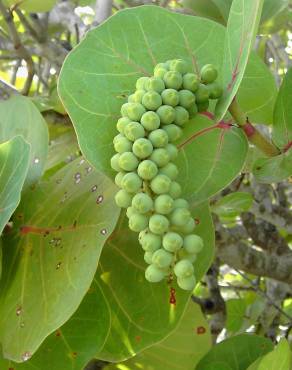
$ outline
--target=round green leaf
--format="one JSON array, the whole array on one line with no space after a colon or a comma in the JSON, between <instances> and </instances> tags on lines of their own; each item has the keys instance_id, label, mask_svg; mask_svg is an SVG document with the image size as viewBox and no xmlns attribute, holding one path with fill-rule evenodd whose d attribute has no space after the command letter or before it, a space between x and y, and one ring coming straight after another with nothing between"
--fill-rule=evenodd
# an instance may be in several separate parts
<instances>
[{"instance_id":1,"label":"round green leaf","mask_svg":"<svg viewBox=\"0 0 292 370\"><path fill-rule=\"evenodd\" d=\"M238 215L242 212L248 211L251 206L253 202L253 198L251 194L246 192L236 192L227 195L218 200L212 207L212 211L218 215L224 217L234 217Z\"/></svg>"}]
</instances>

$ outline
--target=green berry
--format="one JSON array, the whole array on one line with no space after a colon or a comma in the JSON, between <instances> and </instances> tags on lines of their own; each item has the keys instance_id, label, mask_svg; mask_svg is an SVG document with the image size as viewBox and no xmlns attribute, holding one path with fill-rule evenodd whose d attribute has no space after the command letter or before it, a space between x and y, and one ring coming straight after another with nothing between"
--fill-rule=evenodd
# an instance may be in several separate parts
<instances>
[{"instance_id":1,"label":"green berry","mask_svg":"<svg viewBox=\"0 0 292 370\"><path fill-rule=\"evenodd\" d=\"M153 264L160 268L164 269L169 267L172 264L173 260L173 255L165 250L161 248L162 249L159 249L153 253L152 260Z\"/></svg>"},{"instance_id":2,"label":"green berry","mask_svg":"<svg viewBox=\"0 0 292 370\"><path fill-rule=\"evenodd\" d=\"M121 154L118 160L118 165L119 163L120 168L126 171L131 171L135 170L138 166L139 162L136 156L131 152L125 152Z\"/></svg>"},{"instance_id":3,"label":"green berry","mask_svg":"<svg viewBox=\"0 0 292 370\"><path fill-rule=\"evenodd\" d=\"M172 88L177 90L181 88L183 80L181 73L174 71L170 71L166 72L163 78L165 83L165 86L168 88Z\"/></svg>"},{"instance_id":4,"label":"green berry","mask_svg":"<svg viewBox=\"0 0 292 370\"><path fill-rule=\"evenodd\" d=\"M177 177L179 172L177 166L174 164L170 162L171 163L167 163L164 167L160 168L159 173L160 174L166 175L168 177L172 180L175 180ZM167 154L167 151L166 152Z\"/></svg>"},{"instance_id":5,"label":"green berry","mask_svg":"<svg viewBox=\"0 0 292 370\"><path fill-rule=\"evenodd\" d=\"M175 118L174 123L179 126L183 126L184 125L188 122L190 117L189 116L189 112L184 108L180 106L176 107L175 108Z\"/></svg>"},{"instance_id":6,"label":"green berry","mask_svg":"<svg viewBox=\"0 0 292 370\"><path fill-rule=\"evenodd\" d=\"M187 90L180 90L179 93L179 102L180 106L181 106L187 109L191 107L191 106L195 104L196 98L194 94L191 91Z\"/></svg>"},{"instance_id":7,"label":"green berry","mask_svg":"<svg viewBox=\"0 0 292 370\"><path fill-rule=\"evenodd\" d=\"M171 159L172 161L176 159L178 154L178 150L176 146L173 144L167 144L167 146L165 148L167 151L170 157L170 161Z\"/></svg>"},{"instance_id":8,"label":"green berry","mask_svg":"<svg viewBox=\"0 0 292 370\"><path fill-rule=\"evenodd\" d=\"M156 176L158 172L158 170L157 166L153 161L149 160L144 160L139 164L137 172L140 177L145 180L150 180Z\"/></svg>"},{"instance_id":9,"label":"green berry","mask_svg":"<svg viewBox=\"0 0 292 370\"><path fill-rule=\"evenodd\" d=\"M113 169L118 172L122 171L121 170L121 168L119 164L120 154L115 154L111 159L111 165L112 169Z\"/></svg>"},{"instance_id":10,"label":"green berry","mask_svg":"<svg viewBox=\"0 0 292 370\"><path fill-rule=\"evenodd\" d=\"M196 116L198 112L198 109L196 104L193 105L193 106L188 109L188 111L190 118L192 118Z\"/></svg>"},{"instance_id":11,"label":"green berry","mask_svg":"<svg viewBox=\"0 0 292 370\"><path fill-rule=\"evenodd\" d=\"M182 278L189 277L193 275L194 273L194 269L193 265L189 260L183 259L181 260L175 264L174 268L174 272L177 277Z\"/></svg>"},{"instance_id":12,"label":"green berry","mask_svg":"<svg viewBox=\"0 0 292 370\"><path fill-rule=\"evenodd\" d=\"M154 73L154 77L158 77L162 79L164 78L165 73L169 72L167 71L169 70L163 67L158 67L160 68L155 68Z\"/></svg>"},{"instance_id":13,"label":"green berry","mask_svg":"<svg viewBox=\"0 0 292 370\"><path fill-rule=\"evenodd\" d=\"M196 98L196 102L199 103L203 103L207 101L208 101L209 97L209 91L206 85L200 84L198 89L197 90L195 94Z\"/></svg>"},{"instance_id":14,"label":"green berry","mask_svg":"<svg viewBox=\"0 0 292 370\"><path fill-rule=\"evenodd\" d=\"M158 129L160 125L160 119L156 112L150 111L149 111L145 113L144 114L141 119L141 123L146 130L151 131Z\"/></svg>"},{"instance_id":15,"label":"green berry","mask_svg":"<svg viewBox=\"0 0 292 370\"><path fill-rule=\"evenodd\" d=\"M165 130L168 136L168 141L171 143L176 141L181 137L183 132L181 128L178 126L174 124L170 125L167 125L162 127L163 130Z\"/></svg>"},{"instance_id":16,"label":"green berry","mask_svg":"<svg viewBox=\"0 0 292 370\"><path fill-rule=\"evenodd\" d=\"M119 140L124 137L126 137L122 134L121 133L117 134L116 136L114 136L113 140L113 144L114 144Z\"/></svg>"},{"instance_id":17,"label":"green berry","mask_svg":"<svg viewBox=\"0 0 292 370\"><path fill-rule=\"evenodd\" d=\"M140 120L142 116L146 111L143 105L139 103L127 103L129 104L127 108L127 117L128 117L133 121L140 121Z\"/></svg>"},{"instance_id":18,"label":"green berry","mask_svg":"<svg viewBox=\"0 0 292 370\"><path fill-rule=\"evenodd\" d=\"M152 264L151 264L146 268L145 273L145 279L150 282L154 283L159 282L163 280L165 276L165 272L156 266Z\"/></svg>"},{"instance_id":19,"label":"green berry","mask_svg":"<svg viewBox=\"0 0 292 370\"><path fill-rule=\"evenodd\" d=\"M168 105L163 105L159 107L156 113L157 113L159 117L162 124L168 125L174 122L175 116L175 112L174 108Z\"/></svg>"},{"instance_id":20,"label":"green berry","mask_svg":"<svg viewBox=\"0 0 292 370\"><path fill-rule=\"evenodd\" d=\"M204 66L203 67L201 70L201 78L202 82L207 84L211 83L215 81L218 75L218 72L216 68L211 64L208 64Z\"/></svg>"},{"instance_id":21,"label":"green berry","mask_svg":"<svg viewBox=\"0 0 292 370\"><path fill-rule=\"evenodd\" d=\"M146 233L144 232L140 239L140 235L139 237L139 241L144 251L152 252L152 253L161 248L162 243L162 239L160 235L156 235L148 231Z\"/></svg>"},{"instance_id":22,"label":"green berry","mask_svg":"<svg viewBox=\"0 0 292 370\"><path fill-rule=\"evenodd\" d=\"M132 215L137 214L137 211L133 208L135 207L130 206L127 208L126 215L129 219Z\"/></svg>"},{"instance_id":23,"label":"green berry","mask_svg":"<svg viewBox=\"0 0 292 370\"><path fill-rule=\"evenodd\" d=\"M209 100L206 101L202 103L198 103L197 106L198 112L203 112L208 110L209 104Z\"/></svg>"},{"instance_id":24,"label":"green berry","mask_svg":"<svg viewBox=\"0 0 292 370\"><path fill-rule=\"evenodd\" d=\"M128 96L128 101L129 103L133 103L137 101L135 101L135 96L136 95L132 94Z\"/></svg>"},{"instance_id":25,"label":"green berry","mask_svg":"<svg viewBox=\"0 0 292 370\"><path fill-rule=\"evenodd\" d=\"M170 189L171 181L167 176L163 175L158 175L151 180L150 186L152 190L155 194L161 194L168 193L169 189Z\"/></svg>"},{"instance_id":26,"label":"green berry","mask_svg":"<svg viewBox=\"0 0 292 370\"><path fill-rule=\"evenodd\" d=\"M188 209L184 208L178 208L174 209L170 216L170 220L172 224L173 225L178 226L182 226L186 224L189 220L191 216L190 212Z\"/></svg>"},{"instance_id":27,"label":"green berry","mask_svg":"<svg viewBox=\"0 0 292 370\"><path fill-rule=\"evenodd\" d=\"M182 192L182 190L180 184L174 181L172 181L172 182L169 189L169 195L174 199L175 199L179 198Z\"/></svg>"},{"instance_id":28,"label":"green berry","mask_svg":"<svg viewBox=\"0 0 292 370\"><path fill-rule=\"evenodd\" d=\"M176 252L181 249L181 248L183 244L183 238L177 233L173 232L169 232L164 235L162 243L165 250L166 250L173 253Z\"/></svg>"},{"instance_id":29,"label":"green berry","mask_svg":"<svg viewBox=\"0 0 292 370\"><path fill-rule=\"evenodd\" d=\"M184 60L180 59L175 59L171 61L170 60L169 66L169 70L178 72L182 74L183 74L187 73L188 69L188 65Z\"/></svg>"},{"instance_id":30,"label":"green berry","mask_svg":"<svg viewBox=\"0 0 292 370\"><path fill-rule=\"evenodd\" d=\"M128 117L123 117L119 119L117 123L117 129L120 133L124 133L124 130L127 125L127 124L131 122Z\"/></svg>"},{"instance_id":31,"label":"green berry","mask_svg":"<svg viewBox=\"0 0 292 370\"><path fill-rule=\"evenodd\" d=\"M142 181L141 179L136 173L132 172L124 175L121 181L121 185L123 189L130 193L136 193L142 186Z\"/></svg>"},{"instance_id":32,"label":"green berry","mask_svg":"<svg viewBox=\"0 0 292 370\"><path fill-rule=\"evenodd\" d=\"M142 103L142 99L144 95L146 92L145 90L139 89L140 90L136 90L134 94L130 95L128 99L129 102L138 103Z\"/></svg>"},{"instance_id":33,"label":"green berry","mask_svg":"<svg viewBox=\"0 0 292 370\"><path fill-rule=\"evenodd\" d=\"M173 206L175 209L178 208L184 208L188 209L189 208L189 204L186 200L182 198L179 198L175 200Z\"/></svg>"},{"instance_id":34,"label":"green berry","mask_svg":"<svg viewBox=\"0 0 292 370\"><path fill-rule=\"evenodd\" d=\"M183 278L178 278L177 281L179 287L184 290L191 291L195 288L196 284L196 280L194 276L189 276L191 277L185 277L187 278L181 277Z\"/></svg>"},{"instance_id":35,"label":"green berry","mask_svg":"<svg viewBox=\"0 0 292 370\"><path fill-rule=\"evenodd\" d=\"M149 77L143 77L139 78L136 82L136 89L138 90L142 89L140 90L145 90L145 83L148 81Z\"/></svg>"},{"instance_id":36,"label":"green berry","mask_svg":"<svg viewBox=\"0 0 292 370\"><path fill-rule=\"evenodd\" d=\"M194 231L196 225L194 219L191 218L188 222L188 223L180 227L180 231L185 234L188 234Z\"/></svg>"},{"instance_id":37,"label":"green berry","mask_svg":"<svg viewBox=\"0 0 292 370\"><path fill-rule=\"evenodd\" d=\"M162 79L158 77L152 77L148 79L148 80L145 84L145 89L148 91L155 91L159 93L160 93L165 89L165 85L163 79Z\"/></svg>"},{"instance_id":38,"label":"green berry","mask_svg":"<svg viewBox=\"0 0 292 370\"><path fill-rule=\"evenodd\" d=\"M184 248L188 253L192 254L199 253L202 249L204 245L202 238L197 235L193 234L189 235L188 235L184 238L184 242L183 244Z\"/></svg>"},{"instance_id":39,"label":"green berry","mask_svg":"<svg viewBox=\"0 0 292 370\"><path fill-rule=\"evenodd\" d=\"M132 150L132 145L131 141L129 141L126 137L122 136L115 140L114 145L114 149L115 147L116 152L120 153L127 152Z\"/></svg>"},{"instance_id":40,"label":"green berry","mask_svg":"<svg viewBox=\"0 0 292 370\"><path fill-rule=\"evenodd\" d=\"M149 222L149 228L151 232L155 234L160 235L164 234L168 229L169 227L169 221L166 217L162 215L155 214L151 216Z\"/></svg>"},{"instance_id":41,"label":"green berry","mask_svg":"<svg viewBox=\"0 0 292 370\"><path fill-rule=\"evenodd\" d=\"M129 227L132 231L137 232L139 232L143 230L148 226L149 218L148 216L140 214L136 213L138 214L133 214L129 219Z\"/></svg>"},{"instance_id":42,"label":"green berry","mask_svg":"<svg viewBox=\"0 0 292 370\"><path fill-rule=\"evenodd\" d=\"M154 208L155 212L165 215L170 213L173 209L173 200L170 196L166 194L162 194L157 197L156 198L154 202Z\"/></svg>"},{"instance_id":43,"label":"green berry","mask_svg":"<svg viewBox=\"0 0 292 370\"><path fill-rule=\"evenodd\" d=\"M169 67L168 67L167 63L161 62L163 63L159 63L155 66L154 71L155 74L156 69L163 68L167 70L168 70Z\"/></svg>"},{"instance_id":44,"label":"green berry","mask_svg":"<svg viewBox=\"0 0 292 370\"><path fill-rule=\"evenodd\" d=\"M122 184L122 180L125 174L124 172L118 172L116 176L115 177L115 184L119 187L121 188L122 187L121 182Z\"/></svg>"},{"instance_id":45,"label":"green berry","mask_svg":"<svg viewBox=\"0 0 292 370\"><path fill-rule=\"evenodd\" d=\"M129 193L122 189L117 192L115 196L115 201L118 207L122 208L126 208L130 206L132 201L132 194Z\"/></svg>"},{"instance_id":46,"label":"green berry","mask_svg":"<svg viewBox=\"0 0 292 370\"><path fill-rule=\"evenodd\" d=\"M143 214L148 212L153 209L153 201L151 197L147 194L143 193L139 193L135 195L132 200L132 205L136 211Z\"/></svg>"},{"instance_id":47,"label":"green berry","mask_svg":"<svg viewBox=\"0 0 292 370\"><path fill-rule=\"evenodd\" d=\"M207 87L209 91L209 98L212 99L219 99L223 94L223 90L221 85L217 82L210 83L212 84L207 85Z\"/></svg>"},{"instance_id":48,"label":"green berry","mask_svg":"<svg viewBox=\"0 0 292 370\"><path fill-rule=\"evenodd\" d=\"M131 122L125 127L124 132L125 136L131 141L134 141L145 136L145 131L143 127L140 123L136 122Z\"/></svg>"},{"instance_id":49,"label":"green berry","mask_svg":"<svg viewBox=\"0 0 292 370\"><path fill-rule=\"evenodd\" d=\"M165 130L159 129L158 129L151 132L150 133L148 137L148 138L151 142L153 146L153 147L158 148L165 147L168 143L168 136Z\"/></svg>"},{"instance_id":50,"label":"green berry","mask_svg":"<svg viewBox=\"0 0 292 370\"><path fill-rule=\"evenodd\" d=\"M148 158L146 157L150 156L153 151L153 146L150 140L149 140L145 138L140 138L136 140L133 145L133 152L138 158L143 159Z\"/></svg>"},{"instance_id":51,"label":"green berry","mask_svg":"<svg viewBox=\"0 0 292 370\"><path fill-rule=\"evenodd\" d=\"M179 101L179 95L176 89L165 89L161 94L163 104L174 107L178 105Z\"/></svg>"},{"instance_id":52,"label":"green berry","mask_svg":"<svg viewBox=\"0 0 292 370\"><path fill-rule=\"evenodd\" d=\"M199 79L197 75L192 73L188 73L183 76L183 88L192 92L196 92L199 86Z\"/></svg>"},{"instance_id":53,"label":"green berry","mask_svg":"<svg viewBox=\"0 0 292 370\"><path fill-rule=\"evenodd\" d=\"M155 91L149 91L143 96L142 100L142 104L143 104L145 108L155 111L156 110L160 107L162 103L162 99L160 95Z\"/></svg>"},{"instance_id":54,"label":"green berry","mask_svg":"<svg viewBox=\"0 0 292 370\"><path fill-rule=\"evenodd\" d=\"M162 148L158 148L153 151L150 157L150 161L151 159L158 167L162 167L166 165L169 162L170 158L168 153L166 149Z\"/></svg>"},{"instance_id":55,"label":"green berry","mask_svg":"<svg viewBox=\"0 0 292 370\"><path fill-rule=\"evenodd\" d=\"M147 251L144 253L144 260L147 264L151 265L152 263L153 252Z\"/></svg>"}]
</instances>

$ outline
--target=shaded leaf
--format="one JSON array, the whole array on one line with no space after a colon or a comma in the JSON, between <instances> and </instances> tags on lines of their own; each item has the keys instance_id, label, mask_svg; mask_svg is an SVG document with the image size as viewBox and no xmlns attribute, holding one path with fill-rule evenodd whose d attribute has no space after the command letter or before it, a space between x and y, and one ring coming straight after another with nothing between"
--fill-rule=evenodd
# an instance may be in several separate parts
<instances>
[{"instance_id":1,"label":"shaded leaf","mask_svg":"<svg viewBox=\"0 0 292 370\"><path fill-rule=\"evenodd\" d=\"M226 305L227 317L226 326L225 326L227 330L234 333L235 332L239 331L243 323L246 310L247 306L245 300L243 299L230 299L226 301Z\"/></svg>"},{"instance_id":2,"label":"shaded leaf","mask_svg":"<svg viewBox=\"0 0 292 370\"><path fill-rule=\"evenodd\" d=\"M272 350L273 346L272 342L266 338L255 335L247 334L240 335L229 338L220 343L215 345L199 363L195 370L199 370L226 369L246 370L249 365L262 355Z\"/></svg>"},{"instance_id":3,"label":"shaded leaf","mask_svg":"<svg viewBox=\"0 0 292 370\"><path fill-rule=\"evenodd\" d=\"M253 202L253 198L251 194L246 192L236 192L227 195L218 200L212 207L213 212L220 216L227 217L234 217L238 215L242 212L248 211L251 206Z\"/></svg>"},{"instance_id":4,"label":"shaded leaf","mask_svg":"<svg viewBox=\"0 0 292 370\"><path fill-rule=\"evenodd\" d=\"M175 330L163 341L147 349L138 355L121 364L112 364L106 367L105 370L120 370L124 365L125 369L138 370L165 370L166 366L168 370L176 370L182 368L185 370L193 370L196 365L202 357L211 347L211 337L207 322L201 311L200 307L192 302L190 302L180 322Z\"/></svg>"},{"instance_id":5,"label":"shaded leaf","mask_svg":"<svg viewBox=\"0 0 292 370\"><path fill-rule=\"evenodd\" d=\"M222 98L217 102L215 113L217 122L221 120L224 116L235 95L237 92L245 71L251 49L252 50L254 41L258 27L263 4L263 0L234 0L232 4L228 19L224 50L224 54L222 72L224 91Z\"/></svg>"},{"instance_id":6,"label":"shaded leaf","mask_svg":"<svg viewBox=\"0 0 292 370\"><path fill-rule=\"evenodd\" d=\"M5 357L17 361L25 360L33 354L47 335L64 323L76 310L92 281L103 245L115 226L119 212L114 201L115 186L104 176L96 172L83 160L78 159L54 175L49 181L30 188L23 197L14 218L14 226L11 232L5 236L3 251L3 270L0 288L0 339Z\"/></svg>"},{"instance_id":7,"label":"shaded leaf","mask_svg":"<svg viewBox=\"0 0 292 370\"><path fill-rule=\"evenodd\" d=\"M225 24L225 20L222 14L217 6L216 2L212 0L207 1L205 0L183 0L183 6L188 9L192 11L193 11L194 15L208 18L222 24ZM227 2L232 2L232 0L227 0Z\"/></svg>"}]
</instances>

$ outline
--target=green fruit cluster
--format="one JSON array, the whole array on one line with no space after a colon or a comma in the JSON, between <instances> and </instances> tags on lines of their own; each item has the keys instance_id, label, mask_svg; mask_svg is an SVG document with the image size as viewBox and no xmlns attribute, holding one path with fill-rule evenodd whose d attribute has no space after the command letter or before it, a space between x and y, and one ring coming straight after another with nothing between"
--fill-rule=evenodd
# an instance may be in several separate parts
<instances>
[{"instance_id":1,"label":"green fruit cluster","mask_svg":"<svg viewBox=\"0 0 292 370\"><path fill-rule=\"evenodd\" d=\"M193 290L196 284L193 264L197 255L203 249L203 241L198 235L194 234L195 224L190 212L188 202L181 197L181 187L177 180L179 170L174 163L178 153L175 143L182 135L182 129L198 111L208 109L209 99L218 99L222 94L222 90L216 82L217 70L211 65L206 65L202 68L200 79L196 74L189 72L188 64L180 59L160 63L156 66L152 77L140 77L136 83L136 91L128 97L128 102L121 107L121 117L117 123L118 135L114 138L113 142L116 153L111 160L111 166L117 173L114 181L120 189L115 196L116 203L119 207L128 209L126 213L129 220L129 228L133 231L139 233L139 241L144 251L144 260L149 265L146 269L145 274L146 279L151 282L159 282L171 275L176 276L179 287L185 290Z\"/></svg>"}]
</instances>

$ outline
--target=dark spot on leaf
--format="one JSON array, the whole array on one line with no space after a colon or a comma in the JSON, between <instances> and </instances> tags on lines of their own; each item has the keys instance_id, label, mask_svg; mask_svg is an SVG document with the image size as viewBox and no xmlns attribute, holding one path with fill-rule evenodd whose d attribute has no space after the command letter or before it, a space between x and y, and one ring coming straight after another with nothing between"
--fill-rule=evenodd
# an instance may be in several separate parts
<instances>
[{"instance_id":1,"label":"dark spot on leaf","mask_svg":"<svg viewBox=\"0 0 292 370\"><path fill-rule=\"evenodd\" d=\"M141 335L140 337L139 335L135 337L136 342L140 342L142 338L141 339Z\"/></svg>"},{"instance_id":2,"label":"dark spot on leaf","mask_svg":"<svg viewBox=\"0 0 292 370\"><path fill-rule=\"evenodd\" d=\"M97 189L97 185L95 185L91 188L91 192L95 192Z\"/></svg>"},{"instance_id":3,"label":"dark spot on leaf","mask_svg":"<svg viewBox=\"0 0 292 370\"><path fill-rule=\"evenodd\" d=\"M76 358L77 356L77 352L73 352L72 355L73 358Z\"/></svg>"},{"instance_id":4,"label":"dark spot on leaf","mask_svg":"<svg viewBox=\"0 0 292 370\"><path fill-rule=\"evenodd\" d=\"M19 316L21 315L22 311L22 307L21 306L17 306L16 311L16 315Z\"/></svg>"},{"instance_id":5,"label":"dark spot on leaf","mask_svg":"<svg viewBox=\"0 0 292 370\"><path fill-rule=\"evenodd\" d=\"M55 333L56 337L60 337L61 336L61 332L59 331L60 330L56 331L56 335Z\"/></svg>"},{"instance_id":6,"label":"dark spot on leaf","mask_svg":"<svg viewBox=\"0 0 292 370\"><path fill-rule=\"evenodd\" d=\"M17 215L17 219L23 219L23 214L21 213Z\"/></svg>"},{"instance_id":7,"label":"dark spot on leaf","mask_svg":"<svg viewBox=\"0 0 292 370\"><path fill-rule=\"evenodd\" d=\"M256 168L257 171L261 170L261 168L262 167L258 166Z\"/></svg>"},{"instance_id":8,"label":"dark spot on leaf","mask_svg":"<svg viewBox=\"0 0 292 370\"><path fill-rule=\"evenodd\" d=\"M169 303L175 305L176 303L176 290L174 288L170 288L170 294Z\"/></svg>"},{"instance_id":9,"label":"dark spot on leaf","mask_svg":"<svg viewBox=\"0 0 292 370\"><path fill-rule=\"evenodd\" d=\"M198 326L200 327L197 327L196 331L198 335L204 334L206 332L206 328L202 326Z\"/></svg>"},{"instance_id":10,"label":"dark spot on leaf","mask_svg":"<svg viewBox=\"0 0 292 370\"><path fill-rule=\"evenodd\" d=\"M200 219L196 218L194 220L196 225L200 224Z\"/></svg>"},{"instance_id":11,"label":"dark spot on leaf","mask_svg":"<svg viewBox=\"0 0 292 370\"><path fill-rule=\"evenodd\" d=\"M73 227L75 229L77 225L77 220L74 220Z\"/></svg>"},{"instance_id":12,"label":"dark spot on leaf","mask_svg":"<svg viewBox=\"0 0 292 370\"><path fill-rule=\"evenodd\" d=\"M92 167L87 167L86 170L87 173L90 173L92 171Z\"/></svg>"},{"instance_id":13,"label":"dark spot on leaf","mask_svg":"<svg viewBox=\"0 0 292 370\"><path fill-rule=\"evenodd\" d=\"M62 262L59 262L56 266L57 271L59 268L60 270L60 268L62 264Z\"/></svg>"},{"instance_id":14,"label":"dark spot on leaf","mask_svg":"<svg viewBox=\"0 0 292 370\"><path fill-rule=\"evenodd\" d=\"M105 229L103 229L99 232L103 235L106 235L107 234L107 230Z\"/></svg>"},{"instance_id":15,"label":"dark spot on leaf","mask_svg":"<svg viewBox=\"0 0 292 370\"><path fill-rule=\"evenodd\" d=\"M103 195L99 195L96 201L97 204L103 203L102 202L104 198Z\"/></svg>"},{"instance_id":16,"label":"dark spot on leaf","mask_svg":"<svg viewBox=\"0 0 292 370\"><path fill-rule=\"evenodd\" d=\"M62 181L62 179L57 179L56 182L58 184L60 184Z\"/></svg>"}]
</instances>

